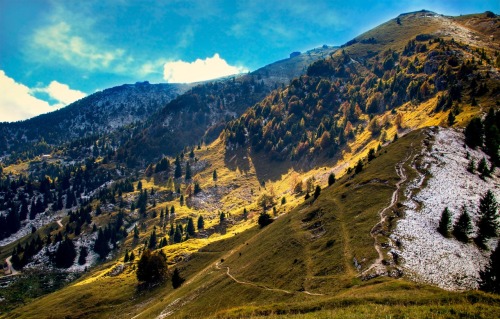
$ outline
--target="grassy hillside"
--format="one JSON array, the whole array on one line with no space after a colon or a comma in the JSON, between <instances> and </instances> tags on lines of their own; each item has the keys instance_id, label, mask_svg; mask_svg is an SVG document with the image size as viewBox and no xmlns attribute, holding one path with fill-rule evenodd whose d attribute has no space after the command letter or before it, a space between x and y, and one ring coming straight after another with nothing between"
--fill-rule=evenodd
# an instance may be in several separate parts
<instances>
[{"instance_id":1,"label":"grassy hillside","mask_svg":"<svg viewBox=\"0 0 500 319\"><path fill-rule=\"evenodd\" d=\"M417 317L433 315L437 318L452 318L459 314L466 317L492 318L492 314L500 310L500 298L479 292L454 293L423 285L412 283L400 278L382 277L366 281L362 280L362 272L373 263L377 256L370 233L373 226L380 221L379 211L390 204L390 199L400 178L395 169L396 164L405 161L415 148L420 146L425 136L424 131L415 131L383 149L360 173L343 177L332 186L323 189L316 201L311 198L287 214L280 215L272 224L262 229L256 226L207 245L175 265L187 280L181 288L173 290L168 282L148 290L138 285L134 270L135 264L127 264L122 272L115 271L120 263L108 263L60 291L34 301L7 314L5 318L58 318L62 317L79 318L123 317L150 318L157 316L179 318L204 318L255 317L271 315L278 318L292 314L297 318L336 317L378 317L386 315L402 315ZM172 271L174 261L168 245L169 264ZM360 268L355 268L354 257L360 264ZM180 245L194 245L189 241ZM394 261L386 260L387 265Z\"/></svg>"}]
</instances>

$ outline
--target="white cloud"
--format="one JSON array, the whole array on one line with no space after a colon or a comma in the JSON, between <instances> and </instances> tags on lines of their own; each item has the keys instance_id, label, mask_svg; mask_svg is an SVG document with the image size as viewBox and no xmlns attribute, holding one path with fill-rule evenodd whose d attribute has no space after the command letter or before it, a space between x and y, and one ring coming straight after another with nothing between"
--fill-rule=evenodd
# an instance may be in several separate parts
<instances>
[{"instance_id":1,"label":"white cloud","mask_svg":"<svg viewBox=\"0 0 500 319\"><path fill-rule=\"evenodd\" d=\"M241 73L248 72L247 68L240 66L232 66L230 65L216 53L212 58L208 57L204 60L198 59L193 62L186 62L181 60L164 63L164 79L170 83L189 83L203 81L226 76Z\"/></svg>"},{"instance_id":2,"label":"white cloud","mask_svg":"<svg viewBox=\"0 0 500 319\"><path fill-rule=\"evenodd\" d=\"M65 105L69 104L86 96L86 94L80 91L71 89L68 85L60 83L56 81L52 81L46 88L36 88L31 91L38 92L44 92L48 94L51 98Z\"/></svg>"},{"instance_id":3,"label":"white cloud","mask_svg":"<svg viewBox=\"0 0 500 319\"><path fill-rule=\"evenodd\" d=\"M53 111L65 106L72 98L81 98L83 93L79 91L72 90L66 85L53 81L48 87L40 89L31 89L24 85L7 76L3 70L0 70L0 122L9 122L27 119L37 115ZM47 102L37 98L31 94L35 92L45 92L60 103L51 105Z\"/></svg>"}]
</instances>

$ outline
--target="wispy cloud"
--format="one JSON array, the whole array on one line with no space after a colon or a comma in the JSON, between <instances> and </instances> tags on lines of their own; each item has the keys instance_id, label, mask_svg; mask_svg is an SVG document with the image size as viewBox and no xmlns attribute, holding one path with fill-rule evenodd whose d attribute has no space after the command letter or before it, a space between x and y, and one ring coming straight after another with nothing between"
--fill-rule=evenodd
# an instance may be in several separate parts
<instances>
[{"instance_id":1,"label":"wispy cloud","mask_svg":"<svg viewBox=\"0 0 500 319\"><path fill-rule=\"evenodd\" d=\"M3 70L0 70L0 122L9 122L27 119L37 115L57 110L57 109L66 105L63 103L58 103L54 105L51 105L47 102L37 98L32 95L32 90L28 87L7 76ZM66 98L65 94L60 97L58 92L57 85L54 93L61 98Z\"/></svg>"},{"instance_id":2,"label":"wispy cloud","mask_svg":"<svg viewBox=\"0 0 500 319\"><path fill-rule=\"evenodd\" d=\"M36 50L37 54L32 56L36 60L41 60L44 62L60 62L61 59L70 65L77 68L90 70L101 69L109 69L113 63L121 63L116 61L123 59L125 51L122 49L105 49L76 34L71 26L65 22L58 22L60 23L50 25L37 30L34 34L32 43Z\"/></svg>"},{"instance_id":3,"label":"wispy cloud","mask_svg":"<svg viewBox=\"0 0 500 319\"><path fill-rule=\"evenodd\" d=\"M186 62L181 60L164 63L164 79L170 83L189 83L208 80L234 74L248 72L247 68L240 66L232 66L230 65L216 53L213 57L208 57L204 60L198 59L192 62Z\"/></svg>"}]
</instances>

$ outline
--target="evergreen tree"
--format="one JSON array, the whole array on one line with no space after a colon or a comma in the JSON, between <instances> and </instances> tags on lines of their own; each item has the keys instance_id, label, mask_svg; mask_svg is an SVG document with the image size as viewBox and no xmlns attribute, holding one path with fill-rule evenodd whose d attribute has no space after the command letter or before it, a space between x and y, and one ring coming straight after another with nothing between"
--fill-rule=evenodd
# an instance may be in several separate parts
<instances>
[{"instance_id":1,"label":"evergreen tree","mask_svg":"<svg viewBox=\"0 0 500 319\"><path fill-rule=\"evenodd\" d=\"M129 253L127 249L124 256L124 263L127 263L129 260Z\"/></svg>"},{"instance_id":2,"label":"evergreen tree","mask_svg":"<svg viewBox=\"0 0 500 319\"><path fill-rule=\"evenodd\" d=\"M336 180L335 174L334 173L330 173L328 179L328 185L330 186L334 184Z\"/></svg>"},{"instance_id":3,"label":"evergreen tree","mask_svg":"<svg viewBox=\"0 0 500 319\"><path fill-rule=\"evenodd\" d=\"M180 197L179 204L180 202L180 206L183 206L184 204L184 197L182 194Z\"/></svg>"},{"instance_id":4,"label":"evergreen tree","mask_svg":"<svg viewBox=\"0 0 500 319\"><path fill-rule=\"evenodd\" d=\"M110 252L110 248L108 243L108 239L105 237L104 233L101 228L99 228L98 235L94 244L94 246L93 250L99 255L100 259L105 259L109 253Z\"/></svg>"},{"instance_id":5,"label":"evergreen tree","mask_svg":"<svg viewBox=\"0 0 500 319\"><path fill-rule=\"evenodd\" d=\"M186 162L186 168L185 179L186 181L191 180L192 176L192 174L189 162Z\"/></svg>"},{"instance_id":6,"label":"evergreen tree","mask_svg":"<svg viewBox=\"0 0 500 319\"><path fill-rule=\"evenodd\" d=\"M199 194L197 193L201 192L201 188L199 182L196 181L194 184L194 194Z\"/></svg>"},{"instance_id":7,"label":"evergreen tree","mask_svg":"<svg viewBox=\"0 0 500 319\"><path fill-rule=\"evenodd\" d=\"M202 215L201 214L198 218L197 225L198 231L202 229L204 229L204 220Z\"/></svg>"},{"instance_id":8,"label":"evergreen tree","mask_svg":"<svg viewBox=\"0 0 500 319\"><path fill-rule=\"evenodd\" d=\"M175 215L175 207L172 205L170 209L170 214L171 216Z\"/></svg>"},{"instance_id":9,"label":"evergreen tree","mask_svg":"<svg viewBox=\"0 0 500 319\"><path fill-rule=\"evenodd\" d=\"M174 178L180 178L182 175L182 170L180 160L178 155L175 160L175 167L174 174Z\"/></svg>"},{"instance_id":10,"label":"evergreen tree","mask_svg":"<svg viewBox=\"0 0 500 319\"><path fill-rule=\"evenodd\" d=\"M213 181L216 181L217 179L217 173L216 169L214 169L213 174Z\"/></svg>"},{"instance_id":11,"label":"evergreen tree","mask_svg":"<svg viewBox=\"0 0 500 319\"><path fill-rule=\"evenodd\" d=\"M468 164L467 171L468 171L473 174L475 173L476 168L475 166L475 162L473 158L471 158Z\"/></svg>"},{"instance_id":12,"label":"evergreen tree","mask_svg":"<svg viewBox=\"0 0 500 319\"><path fill-rule=\"evenodd\" d=\"M190 216L188 219L188 222L186 230L187 234L192 237L195 235L195 229L193 220Z\"/></svg>"},{"instance_id":13,"label":"evergreen tree","mask_svg":"<svg viewBox=\"0 0 500 319\"><path fill-rule=\"evenodd\" d=\"M157 244L156 232L154 229L150 236L149 241L149 243L148 248L151 249L155 249Z\"/></svg>"},{"instance_id":14,"label":"evergreen tree","mask_svg":"<svg viewBox=\"0 0 500 319\"><path fill-rule=\"evenodd\" d=\"M58 247L55 253L54 260L56 268L68 268L72 265L77 254L73 242L67 237L65 237L65 240L60 242Z\"/></svg>"},{"instance_id":15,"label":"evergreen tree","mask_svg":"<svg viewBox=\"0 0 500 319\"><path fill-rule=\"evenodd\" d=\"M465 243L468 242L470 234L472 230L472 226L471 219L465 207L463 207L462 212L459 217L454 226L453 233L456 239Z\"/></svg>"},{"instance_id":16,"label":"evergreen tree","mask_svg":"<svg viewBox=\"0 0 500 319\"><path fill-rule=\"evenodd\" d=\"M357 164L356 165L354 170L355 172L355 174L357 174L361 172L363 168L363 164L361 160L358 160Z\"/></svg>"},{"instance_id":17,"label":"evergreen tree","mask_svg":"<svg viewBox=\"0 0 500 319\"><path fill-rule=\"evenodd\" d=\"M224 225L224 223L226 219L226 214L225 216L224 212L221 212L220 216L219 217L221 226L223 223Z\"/></svg>"},{"instance_id":18,"label":"evergreen tree","mask_svg":"<svg viewBox=\"0 0 500 319\"><path fill-rule=\"evenodd\" d=\"M375 159L375 150L372 148L370 148L368 155L368 161L370 161L374 159Z\"/></svg>"},{"instance_id":19,"label":"evergreen tree","mask_svg":"<svg viewBox=\"0 0 500 319\"><path fill-rule=\"evenodd\" d=\"M321 193L321 188L318 184L315 189L314 196L315 201L319 196Z\"/></svg>"},{"instance_id":20,"label":"evergreen tree","mask_svg":"<svg viewBox=\"0 0 500 319\"><path fill-rule=\"evenodd\" d=\"M138 239L139 237L139 231L137 227L137 223L134 227L134 239Z\"/></svg>"},{"instance_id":21,"label":"evergreen tree","mask_svg":"<svg viewBox=\"0 0 500 319\"><path fill-rule=\"evenodd\" d=\"M133 251L132 251L129 256L129 262L133 262L135 259L135 255Z\"/></svg>"},{"instance_id":22,"label":"evergreen tree","mask_svg":"<svg viewBox=\"0 0 500 319\"><path fill-rule=\"evenodd\" d=\"M480 161L477 169L480 174L481 174L481 178L491 177L491 173L488 167L488 165L486 159L483 157L481 161Z\"/></svg>"},{"instance_id":23,"label":"evergreen tree","mask_svg":"<svg viewBox=\"0 0 500 319\"><path fill-rule=\"evenodd\" d=\"M172 275L171 281L172 279L172 285L174 289L176 289L181 286L185 279L180 276L180 273L178 269L176 267Z\"/></svg>"},{"instance_id":24,"label":"evergreen tree","mask_svg":"<svg viewBox=\"0 0 500 319\"><path fill-rule=\"evenodd\" d=\"M84 265L86 262L86 257L88 256L88 252L87 247L81 245L79 254L78 263L80 265Z\"/></svg>"},{"instance_id":25,"label":"evergreen tree","mask_svg":"<svg viewBox=\"0 0 500 319\"><path fill-rule=\"evenodd\" d=\"M438 232L442 234L445 237L450 237L451 217L448 207L446 207L443 211L441 217L438 228Z\"/></svg>"},{"instance_id":26,"label":"evergreen tree","mask_svg":"<svg viewBox=\"0 0 500 319\"><path fill-rule=\"evenodd\" d=\"M492 191L488 190L486 194L480 199L479 212L480 218L478 222L478 238L480 243L484 245L487 239L497 236L499 226L498 215L498 204Z\"/></svg>"},{"instance_id":27,"label":"evergreen tree","mask_svg":"<svg viewBox=\"0 0 500 319\"><path fill-rule=\"evenodd\" d=\"M243 212L243 216L244 220L247 220L248 218L248 212L246 208L244 208Z\"/></svg>"},{"instance_id":28,"label":"evergreen tree","mask_svg":"<svg viewBox=\"0 0 500 319\"><path fill-rule=\"evenodd\" d=\"M142 190L142 181L139 181L137 185L137 190L140 191Z\"/></svg>"},{"instance_id":29,"label":"evergreen tree","mask_svg":"<svg viewBox=\"0 0 500 319\"><path fill-rule=\"evenodd\" d=\"M179 225L177 225L175 229L175 232L173 237L174 243L180 243L182 240L182 231Z\"/></svg>"},{"instance_id":30,"label":"evergreen tree","mask_svg":"<svg viewBox=\"0 0 500 319\"><path fill-rule=\"evenodd\" d=\"M496 248L491 255L489 264L484 271L481 271L480 274L481 281L480 282L480 289L486 291L498 294L500 294L500 239L497 243Z\"/></svg>"},{"instance_id":31,"label":"evergreen tree","mask_svg":"<svg viewBox=\"0 0 500 319\"><path fill-rule=\"evenodd\" d=\"M473 118L467 126L464 132L465 134L465 141L468 146L474 149L477 147L482 147L483 143L483 136L484 132L483 125L480 118Z\"/></svg>"}]
</instances>

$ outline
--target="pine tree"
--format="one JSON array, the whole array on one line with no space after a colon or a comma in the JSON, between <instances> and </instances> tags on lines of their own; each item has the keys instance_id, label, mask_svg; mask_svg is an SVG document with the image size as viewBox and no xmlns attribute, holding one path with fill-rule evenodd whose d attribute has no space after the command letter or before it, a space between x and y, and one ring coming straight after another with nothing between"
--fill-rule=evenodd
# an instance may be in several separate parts
<instances>
[{"instance_id":1,"label":"pine tree","mask_svg":"<svg viewBox=\"0 0 500 319\"><path fill-rule=\"evenodd\" d=\"M133 262L135 259L135 255L133 251L132 251L129 256L129 262Z\"/></svg>"},{"instance_id":2,"label":"pine tree","mask_svg":"<svg viewBox=\"0 0 500 319\"><path fill-rule=\"evenodd\" d=\"M175 160L175 165L174 178L180 178L182 175L182 170L180 160L178 155Z\"/></svg>"},{"instance_id":3,"label":"pine tree","mask_svg":"<svg viewBox=\"0 0 500 319\"><path fill-rule=\"evenodd\" d=\"M84 265L86 262L86 257L88 256L88 252L87 247L81 245L79 254L78 263L80 265Z\"/></svg>"},{"instance_id":4,"label":"pine tree","mask_svg":"<svg viewBox=\"0 0 500 319\"><path fill-rule=\"evenodd\" d=\"M173 288L176 289L181 286L185 279L181 277L179 270L176 267L173 272L172 277L171 279Z\"/></svg>"},{"instance_id":5,"label":"pine tree","mask_svg":"<svg viewBox=\"0 0 500 319\"><path fill-rule=\"evenodd\" d=\"M129 260L129 253L127 249L124 256L124 263L127 263Z\"/></svg>"},{"instance_id":6,"label":"pine tree","mask_svg":"<svg viewBox=\"0 0 500 319\"><path fill-rule=\"evenodd\" d=\"M170 214L171 216L175 215L175 207L172 205L170 209Z\"/></svg>"},{"instance_id":7,"label":"pine tree","mask_svg":"<svg viewBox=\"0 0 500 319\"><path fill-rule=\"evenodd\" d=\"M135 225L134 228L134 239L138 239L139 237L139 231L137 227L137 225Z\"/></svg>"},{"instance_id":8,"label":"pine tree","mask_svg":"<svg viewBox=\"0 0 500 319\"><path fill-rule=\"evenodd\" d=\"M216 181L217 179L217 173L216 169L214 169L213 174L213 181Z\"/></svg>"},{"instance_id":9,"label":"pine tree","mask_svg":"<svg viewBox=\"0 0 500 319\"><path fill-rule=\"evenodd\" d=\"M155 249L157 244L156 232L154 229L150 236L149 241L149 243L148 248L151 249Z\"/></svg>"},{"instance_id":10,"label":"pine tree","mask_svg":"<svg viewBox=\"0 0 500 319\"><path fill-rule=\"evenodd\" d=\"M142 190L142 181L139 181L137 185L137 190L140 191Z\"/></svg>"},{"instance_id":11,"label":"pine tree","mask_svg":"<svg viewBox=\"0 0 500 319\"><path fill-rule=\"evenodd\" d=\"M486 159L483 157L481 161L479 162L477 170L481 175L481 179L482 178L490 177L491 175L490 171L488 167Z\"/></svg>"},{"instance_id":12,"label":"pine tree","mask_svg":"<svg viewBox=\"0 0 500 319\"><path fill-rule=\"evenodd\" d=\"M223 223L224 225L225 219L226 221L226 216L225 216L224 212L221 212L220 216L219 217L221 226Z\"/></svg>"},{"instance_id":13,"label":"pine tree","mask_svg":"<svg viewBox=\"0 0 500 319\"><path fill-rule=\"evenodd\" d=\"M468 171L473 174L475 173L476 166L475 168L475 163L474 159L471 158L468 164L467 171Z\"/></svg>"},{"instance_id":14,"label":"pine tree","mask_svg":"<svg viewBox=\"0 0 500 319\"><path fill-rule=\"evenodd\" d=\"M438 228L438 232L442 234L445 237L450 237L451 217L448 207L446 207L443 211L441 217Z\"/></svg>"},{"instance_id":15,"label":"pine tree","mask_svg":"<svg viewBox=\"0 0 500 319\"><path fill-rule=\"evenodd\" d=\"M487 239L497 236L499 226L498 215L498 204L492 191L488 190L486 194L480 199L479 212L480 218L478 222L478 238L480 243L484 245Z\"/></svg>"},{"instance_id":16,"label":"pine tree","mask_svg":"<svg viewBox=\"0 0 500 319\"><path fill-rule=\"evenodd\" d=\"M175 229L175 232L173 237L174 243L180 243L182 240L182 231L179 225L177 225Z\"/></svg>"},{"instance_id":17,"label":"pine tree","mask_svg":"<svg viewBox=\"0 0 500 319\"><path fill-rule=\"evenodd\" d=\"M453 233L456 239L465 243L469 241L469 236L472 230L472 224L471 219L465 207L463 207L462 212L454 226Z\"/></svg>"},{"instance_id":18,"label":"pine tree","mask_svg":"<svg viewBox=\"0 0 500 319\"><path fill-rule=\"evenodd\" d=\"M180 206L183 206L184 204L184 197L182 194L180 197L179 204L180 202Z\"/></svg>"},{"instance_id":19,"label":"pine tree","mask_svg":"<svg viewBox=\"0 0 500 319\"><path fill-rule=\"evenodd\" d=\"M314 196L313 196L315 200L318 198L321 193L321 188L318 184L315 189Z\"/></svg>"},{"instance_id":20,"label":"pine tree","mask_svg":"<svg viewBox=\"0 0 500 319\"><path fill-rule=\"evenodd\" d=\"M357 164L356 165L354 170L355 172L355 174L357 174L361 172L363 168L363 164L361 160L358 160Z\"/></svg>"},{"instance_id":21,"label":"pine tree","mask_svg":"<svg viewBox=\"0 0 500 319\"><path fill-rule=\"evenodd\" d=\"M74 243L66 236L64 240L60 242L54 256L55 266L58 268L68 268L72 265L77 254L75 248Z\"/></svg>"},{"instance_id":22,"label":"pine tree","mask_svg":"<svg viewBox=\"0 0 500 319\"><path fill-rule=\"evenodd\" d=\"M330 173L328 179L328 185L330 186L334 184L336 180L335 174L334 173Z\"/></svg>"},{"instance_id":23,"label":"pine tree","mask_svg":"<svg viewBox=\"0 0 500 319\"><path fill-rule=\"evenodd\" d=\"M198 231L202 229L204 229L204 220L202 215L201 214L198 218L197 225Z\"/></svg>"},{"instance_id":24,"label":"pine tree","mask_svg":"<svg viewBox=\"0 0 500 319\"><path fill-rule=\"evenodd\" d=\"M188 235L192 237L195 235L195 229L193 220L190 216L188 219L187 229L186 230Z\"/></svg>"},{"instance_id":25,"label":"pine tree","mask_svg":"<svg viewBox=\"0 0 500 319\"><path fill-rule=\"evenodd\" d=\"M168 272L165 254L161 251L153 254L150 250L146 249L143 253L138 263L137 268L137 272L136 274L139 281L150 283L160 282L164 280L167 276Z\"/></svg>"},{"instance_id":26,"label":"pine tree","mask_svg":"<svg viewBox=\"0 0 500 319\"><path fill-rule=\"evenodd\" d=\"M481 280L480 285L480 289L486 291L498 294L500 294L500 239L497 243L496 248L491 255L489 264L484 271L480 271L480 276Z\"/></svg>"},{"instance_id":27,"label":"pine tree","mask_svg":"<svg viewBox=\"0 0 500 319\"><path fill-rule=\"evenodd\" d=\"M244 208L243 212L243 216L244 220L247 220L248 218L248 212L246 208Z\"/></svg>"},{"instance_id":28,"label":"pine tree","mask_svg":"<svg viewBox=\"0 0 500 319\"><path fill-rule=\"evenodd\" d=\"M186 170L185 179L186 181L191 180L192 176L192 174L189 162L186 162Z\"/></svg>"}]
</instances>

